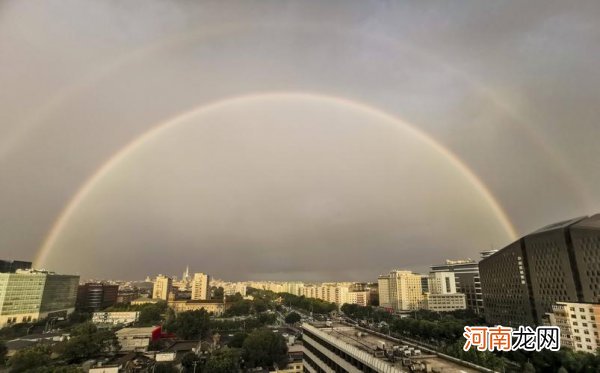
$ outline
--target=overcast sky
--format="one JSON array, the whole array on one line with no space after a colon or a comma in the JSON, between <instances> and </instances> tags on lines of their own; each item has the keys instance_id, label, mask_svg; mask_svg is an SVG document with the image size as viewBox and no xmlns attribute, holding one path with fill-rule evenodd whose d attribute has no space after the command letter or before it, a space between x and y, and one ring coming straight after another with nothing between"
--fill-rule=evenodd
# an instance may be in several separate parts
<instances>
[{"instance_id":1,"label":"overcast sky","mask_svg":"<svg viewBox=\"0 0 600 373\"><path fill-rule=\"evenodd\" d=\"M0 1L0 258L37 260L41 267L91 278L138 279L162 273L180 274L186 265L224 279L371 280L395 267L421 270L446 259L477 258L479 251L502 247L515 238L508 224L520 235L559 220L600 212L600 23L600 3L552 1L404 1L293 1L32 1Z\"/></svg>"}]
</instances>

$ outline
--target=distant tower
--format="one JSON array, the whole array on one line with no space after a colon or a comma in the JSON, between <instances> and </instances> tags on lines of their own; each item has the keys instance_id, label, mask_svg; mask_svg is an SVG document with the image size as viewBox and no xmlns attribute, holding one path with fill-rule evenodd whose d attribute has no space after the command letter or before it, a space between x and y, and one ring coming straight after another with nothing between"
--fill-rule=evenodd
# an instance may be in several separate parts
<instances>
[{"instance_id":1,"label":"distant tower","mask_svg":"<svg viewBox=\"0 0 600 373\"><path fill-rule=\"evenodd\" d=\"M189 266L190 265L186 266L186 270L184 272L182 277L182 281L188 281L189 279Z\"/></svg>"}]
</instances>

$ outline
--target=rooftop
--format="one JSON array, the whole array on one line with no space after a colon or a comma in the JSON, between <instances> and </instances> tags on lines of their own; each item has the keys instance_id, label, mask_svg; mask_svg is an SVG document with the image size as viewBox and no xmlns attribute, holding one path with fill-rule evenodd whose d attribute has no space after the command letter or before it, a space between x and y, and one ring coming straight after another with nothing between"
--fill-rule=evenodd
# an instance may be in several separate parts
<instances>
[{"instance_id":1,"label":"rooftop","mask_svg":"<svg viewBox=\"0 0 600 373\"><path fill-rule=\"evenodd\" d=\"M160 326L151 326L153 327L148 327L128 328L124 328L117 331L116 330L116 335L120 337L122 337L132 335L146 334L150 334L158 328L160 328Z\"/></svg>"},{"instance_id":2,"label":"rooftop","mask_svg":"<svg viewBox=\"0 0 600 373\"><path fill-rule=\"evenodd\" d=\"M428 370L434 370L448 372L476 372L478 371L442 358L417 346L403 342L394 338L384 337L364 329L341 323L334 322L331 326L321 325L314 323L310 325L327 335L343 342L362 351L367 353L374 358L374 352L383 348L387 350L393 350L394 346L401 348L406 345L408 348L412 347L416 350L420 350L422 354L409 357L415 362L427 363ZM398 357L395 362L385 357L378 357L378 361L396 369L398 372L409 372L408 367L404 367L402 363L402 357Z\"/></svg>"}]
</instances>

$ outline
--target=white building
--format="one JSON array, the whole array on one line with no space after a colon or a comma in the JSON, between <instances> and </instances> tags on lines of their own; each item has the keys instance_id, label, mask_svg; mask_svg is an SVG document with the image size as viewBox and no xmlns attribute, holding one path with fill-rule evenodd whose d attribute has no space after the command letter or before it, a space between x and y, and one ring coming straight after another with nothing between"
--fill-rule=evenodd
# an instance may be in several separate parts
<instances>
[{"instance_id":1,"label":"white building","mask_svg":"<svg viewBox=\"0 0 600 373\"><path fill-rule=\"evenodd\" d=\"M550 325L559 327L561 331L561 346L576 351L595 353L600 346L599 328L597 322L600 318L600 304L571 303L565 302L558 302L552 307L554 312L546 314Z\"/></svg>"},{"instance_id":2,"label":"white building","mask_svg":"<svg viewBox=\"0 0 600 373\"><path fill-rule=\"evenodd\" d=\"M144 352L148 350L148 347L151 341L160 338L161 326L155 326L153 327L131 328L124 328L119 330L115 333L121 347L121 351L129 351Z\"/></svg>"},{"instance_id":3,"label":"white building","mask_svg":"<svg viewBox=\"0 0 600 373\"><path fill-rule=\"evenodd\" d=\"M429 293L434 294L452 294L457 292L455 274L452 272L430 272L428 282L428 287Z\"/></svg>"},{"instance_id":4,"label":"white building","mask_svg":"<svg viewBox=\"0 0 600 373\"><path fill-rule=\"evenodd\" d=\"M210 279L209 275L202 273L195 273L192 282L192 289L191 300L205 300L210 299L210 287L209 285Z\"/></svg>"},{"instance_id":5,"label":"white building","mask_svg":"<svg viewBox=\"0 0 600 373\"><path fill-rule=\"evenodd\" d=\"M122 325L131 324L139 320L139 311L126 311L122 312L94 312L92 318L92 322L95 324L101 324Z\"/></svg>"},{"instance_id":6,"label":"white building","mask_svg":"<svg viewBox=\"0 0 600 373\"><path fill-rule=\"evenodd\" d=\"M172 291L172 280L170 277L159 274L154 283L153 290L153 294L152 298L155 299L168 300L169 295Z\"/></svg>"}]
</instances>

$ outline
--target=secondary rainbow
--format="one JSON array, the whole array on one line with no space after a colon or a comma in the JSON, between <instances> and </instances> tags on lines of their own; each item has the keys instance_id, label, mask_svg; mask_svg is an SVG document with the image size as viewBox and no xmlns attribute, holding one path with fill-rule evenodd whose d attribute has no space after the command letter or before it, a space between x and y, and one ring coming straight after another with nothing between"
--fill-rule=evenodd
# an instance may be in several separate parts
<instances>
[{"instance_id":1,"label":"secondary rainbow","mask_svg":"<svg viewBox=\"0 0 600 373\"><path fill-rule=\"evenodd\" d=\"M388 113L364 103L350 100L345 98L317 93L299 92L265 92L227 98L200 105L156 125L133 140L114 154L95 171L84 183L62 211L53 224L39 250L35 260L35 265L41 268L61 233L80 204L94 188L99 181L109 173L111 169L148 140L156 136L186 120L210 111L222 109L229 105L253 100L276 99L301 99L348 106L348 107L364 111L374 116L390 122L412 133L440 154L458 170L464 178L473 185L488 204L510 239L516 239L517 235L515 228L500 204L485 184L458 156L418 128Z\"/></svg>"}]
</instances>

